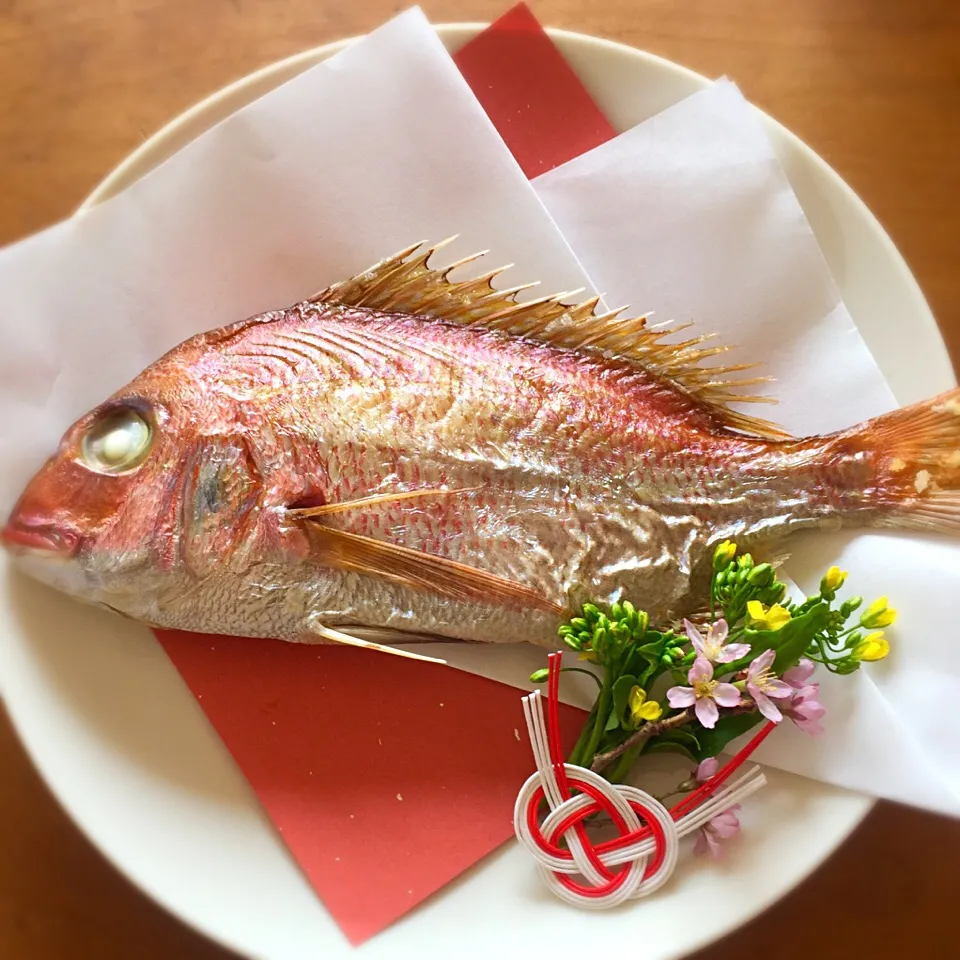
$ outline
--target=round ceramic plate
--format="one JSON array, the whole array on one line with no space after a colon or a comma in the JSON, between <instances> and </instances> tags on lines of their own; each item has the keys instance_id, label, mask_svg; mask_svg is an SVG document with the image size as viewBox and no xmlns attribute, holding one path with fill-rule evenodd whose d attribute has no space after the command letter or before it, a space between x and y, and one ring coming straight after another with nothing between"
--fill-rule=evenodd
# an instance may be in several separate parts
<instances>
[{"instance_id":1,"label":"round ceramic plate","mask_svg":"<svg viewBox=\"0 0 960 960\"><path fill-rule=\"evenodd\" d=\"M84 832L133 882L186 923L246 956L279 960L348 957L353 953L297 868L236 767L163 652L135 624L111 620L23 579L4 576L0 596L0 650L5 699L14 723L49 786ZM432 956L479 957L557 950L591 955L630 940L642 924L645 960L666 960L687 954L737 927L783 895L821 863L865 816L871 800L772 770L769 786L747 811L749 828L724 863L685 863L656 899L602 914L583 913L558 902L541 887L531 861L511 843L361 949L363 957ZM949 361L932 316L913 278L887 236L853 192L808 148L768 117L764 120L848 305L901 403L918 399L954 383ZM618 130L626 129L704 86L706 78L634 49L580 35L550 31L562 51ZM219 120L273 87L342 49L346 41L307 52L254 74L204 101L154 136L107 178L86 202L92 205L119 191ZM447 46L455 49L481 29L480 25L450 25L437 28Z\"/></svg>"}]
</instances>

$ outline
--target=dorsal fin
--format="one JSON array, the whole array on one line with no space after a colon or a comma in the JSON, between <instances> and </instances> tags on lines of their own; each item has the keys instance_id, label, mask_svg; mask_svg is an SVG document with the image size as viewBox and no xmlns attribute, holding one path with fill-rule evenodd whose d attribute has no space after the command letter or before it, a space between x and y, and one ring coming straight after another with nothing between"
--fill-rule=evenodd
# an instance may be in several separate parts
<instances>
[{"instance_id":1,"label":"dorsal fin","mask_svg":"<svg viewBox=\"0 0 960 960\"><path fill-rule=\"evenodd\" d=\"M665 340L690 325L647 324L647 317L621 318L624 308L596 315L598 296L571 306L562 302L573 294L564 293L518 303L517 294L535 283L500 291L493 287L493 280L509 267L497 268L471 280L450 280L451 272L485 255L475 254L440 270L429 267L429 259L449 241L424 249L422 243L412 245L348 280L338 282L310 298L313 303L336 303L476 325L570 349L582 350L635 362L651 372L670 381L708 407L727 428L769 439L784 439L790 436L771 422L730 409L729 403L777 402L771 397L739 394L740 389L769 381L769 377L727 378L731 374L755 368L757 364L702 366L702 361L729 351L728 346L704 346L711 336L697 336L676 343Z\"/></svg>"}]
</instances>

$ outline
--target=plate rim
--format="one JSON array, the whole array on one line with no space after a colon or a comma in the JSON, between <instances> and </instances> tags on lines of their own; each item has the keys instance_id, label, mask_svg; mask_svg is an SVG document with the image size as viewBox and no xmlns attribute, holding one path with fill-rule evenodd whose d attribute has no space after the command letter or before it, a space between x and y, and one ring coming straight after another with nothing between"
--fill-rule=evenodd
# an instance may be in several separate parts
<instances>
[{"instance_id":1,"label":"plate rim","mask_svg":"<svg viewBox=\"0 0 960 960\"><path fill-rule=\"evenodd\" d=\"M158 164L150 159L160 147L225 100L258 83L300 67L304 69L343 50L364 35L356 35L313 47L263 66L210 93L167 122L112 169L88 195L73 215L81 214L129 185ZM6 697L10 722L33 765L57 803L89 842L124 878L171 916L211 941L247 957L251 947L232 938L227 930L203 923L199 917L186 916L168 902L151 881L132 872L120 858L101 842L74 811L68 794L55 788L56 775L48 775L45 765L28 745L31 738ZM754 105L762 118L804 156L804 160L830 179L835 187L848 197L900 268L904 280L912 287L919 309L917 319L927 328L925 332L939 342L941 351L947 354L940 330L915 277L886 231L860 197L824 159L794 133ZM859 801L859 808L847 818L847 824L824 848L806 873L793 879L772 897L748 909L722 930L683 946L684 952L714 943L776 904L821 867L862 823L877 801L872 797L847 791L853 800ZM711 80L685 66L624 43L571 30L546 27L551 39L640 59L704 87ZM465 41L490 25L482 22L454 22L433 25L440 37L447 42Z\"/></svg>"}]
</instances>

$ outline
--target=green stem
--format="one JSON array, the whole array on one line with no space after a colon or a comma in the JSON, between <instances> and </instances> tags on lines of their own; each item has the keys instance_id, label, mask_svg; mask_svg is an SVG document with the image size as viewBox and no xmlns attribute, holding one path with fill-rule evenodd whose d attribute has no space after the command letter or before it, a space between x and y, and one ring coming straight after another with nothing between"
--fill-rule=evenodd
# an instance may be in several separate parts
<instances>
[{"instance_id":1,"label":"green stem","mask_svg":"<svg viewBox=\"0 0 960 960\"><path fill-rule=\"evenodd\" d=\"M640 742L622 754L611 771L607 776L608 780L614 784L623 782L628 775L649 741L645 740Z\"/></svg>"},{"instance_id":2,"label":"green stem","mask_svg":"<svg viewBox=\"0 0 960 960\"><path fill-rule=\"evenodd\" d=\"M587 741L582 754L583 761L582 765L589 766L596 752L603 734L610 708L610 703L612 696L612 670L608 667L605 671L604 679L597 705L597 709L590 735Z\"/></svg>"},{"instance_id":3,"label":"green stem","mask_svg":"<svg viewBox=\"0 0 960 960\"><path fill-rule=\"evenodd\" d=\"M596 682L598 689L602 689L602 682L596 674L583 668L575 667L563 667L560 672L578 672L586 675Z\"/></svg>"},{"instance_id":4,"label":"green stem","mask_svg":"<svg viewBox=\"0 0 960 960\"><path fill-rule=\"evenodd\" d=\"M586 720L576 743L567 761L570 764L575 765L584 766L583 758L586 745L592 733L593 724L592 724L597 712L598 703L596 701Z\"/></svg>"}]
</instances>

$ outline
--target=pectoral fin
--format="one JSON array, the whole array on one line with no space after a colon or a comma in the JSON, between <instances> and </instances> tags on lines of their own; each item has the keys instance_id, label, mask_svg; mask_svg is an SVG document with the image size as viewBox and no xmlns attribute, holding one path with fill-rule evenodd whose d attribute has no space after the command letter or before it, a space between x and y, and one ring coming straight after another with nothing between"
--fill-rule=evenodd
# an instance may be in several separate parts
<instances>
[{"instance_id":1,"label":"pectoral fin","mask_svg":"<svg viewBox=\"0 0 960 960\"><path fill-rule=\"evenodd\" d=\"M395 544L327 527L308 521L305 525L318 561L328 566L349 570L403 584L422 591L436 593L454 600L470 601L541 610L560 615L564 613L563 608L526 586L468 565Z\"/></svg>"}]
</instances>

